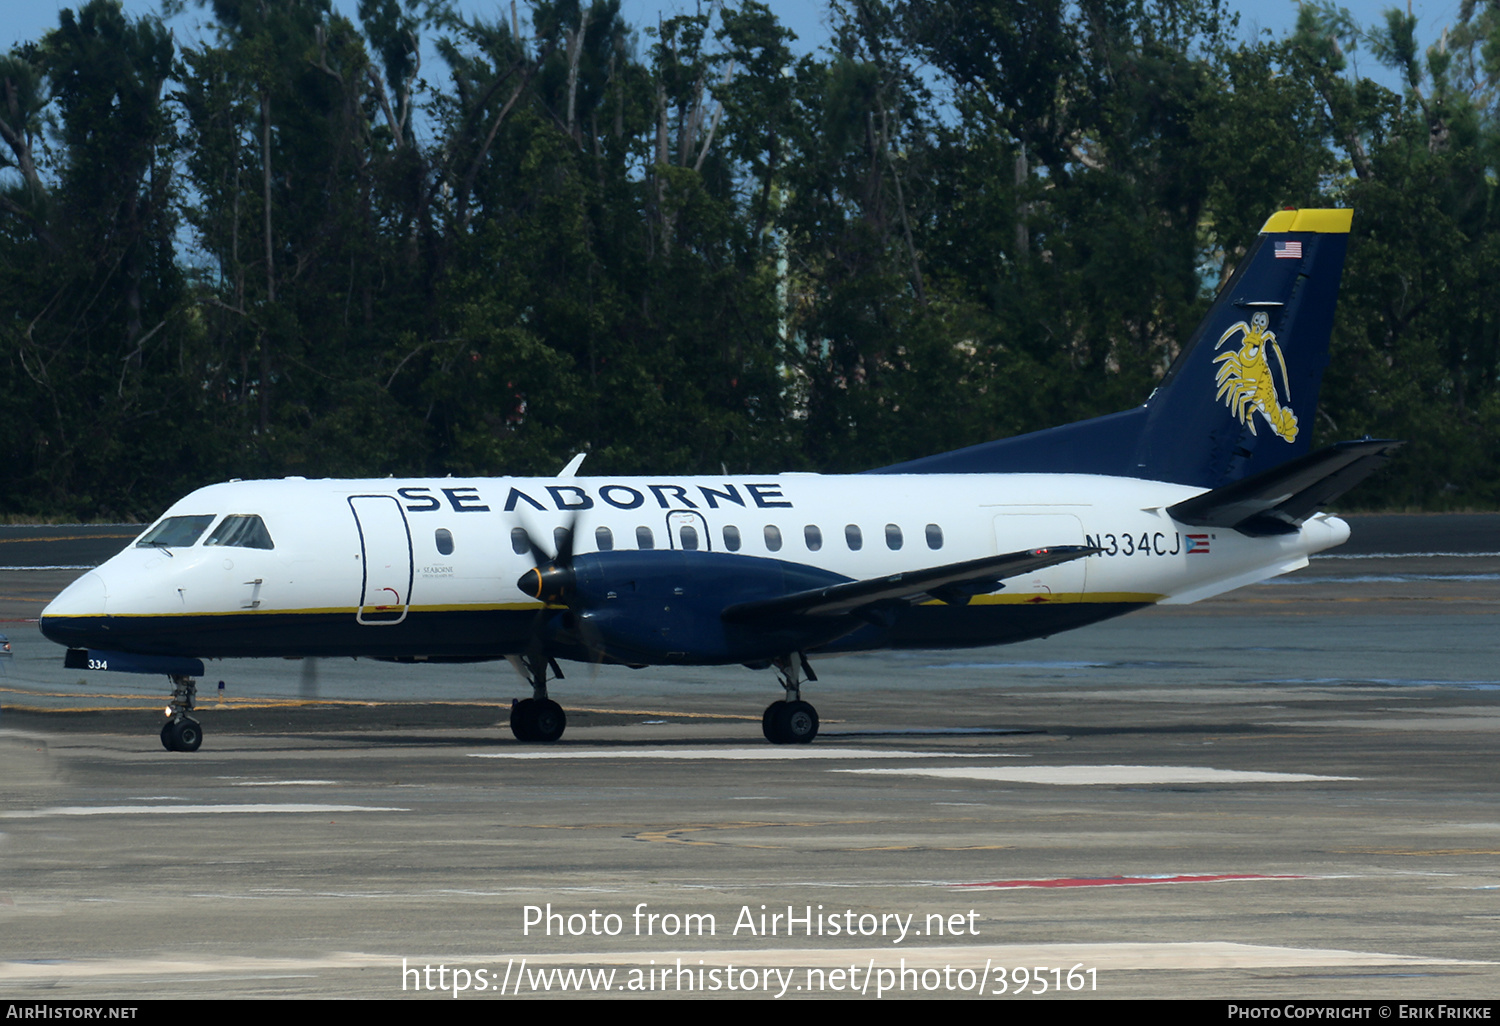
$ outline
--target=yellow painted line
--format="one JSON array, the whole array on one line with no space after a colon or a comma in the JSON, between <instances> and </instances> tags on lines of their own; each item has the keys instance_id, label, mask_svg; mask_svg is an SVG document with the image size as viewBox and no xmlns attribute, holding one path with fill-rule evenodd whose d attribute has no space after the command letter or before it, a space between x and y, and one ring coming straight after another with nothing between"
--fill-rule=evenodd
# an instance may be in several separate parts
<instances>
[{"instance_id":1,"label":"yellow painted line","mask_svg":"<svg viewBox=\"0 0 1500 1026\"><path fill-rule=\"evenodd\" d=\"M388 700L341 699L291 699L219 697L212 686L200 685L195 711L222 709L250 709L332 707L371 708L436 705L440 706L494 708L499 716L509 711L508 699L497 699L493 701L404 699ZM160 710L168 698L154 699L149 696L90 693L84 697L76 693L26 691L0 687L0 691L34 697L113 699L132 704L78 707L32 706L6 703L5 710L34 713L60 713L129 711L139 709ZM566 710L573 713L648 717L677 720L693 719L759 722L759 715L684 712L679 710L626 709L574 706L570 704ZM823 718L823 724L838 724L846 721Z\"/></svg>"}]
</instances>

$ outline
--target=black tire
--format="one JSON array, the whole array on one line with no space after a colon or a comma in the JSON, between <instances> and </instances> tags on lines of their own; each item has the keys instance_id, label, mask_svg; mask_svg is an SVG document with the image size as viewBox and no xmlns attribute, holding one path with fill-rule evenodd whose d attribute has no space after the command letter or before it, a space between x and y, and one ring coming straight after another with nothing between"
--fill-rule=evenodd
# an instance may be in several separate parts
<instances>
[{"instance_id":1,"label":"black tire","mask_svg":"<svg viewBox=\"0 0 1500 1026\"><path fill-rule=\"evenodd\" d=\"M566 714L558 703L548 699L535 702L531 715L531 740L541 743L553 743L560 739L566 728Z\"/></svg>"},{"instance_id":2,"label":"black tire","mask_svg":"<svg viewBox=\"0 0 1500 1026\"><path fill-rule=\"evenodd\" d=\"M762 723L763 734L768 742L775 744L785 743L777 729L777 714L787 703L779 700L767 706L763 714Z\"/></svg>"},{"instance_id":3,"label":"black tire","mask_svg":"<svg viewBox=\"0 0 1500 1026\"><path fill-rule=\"evenodd\" d=\"M533 724L532 709L535 704L534 699L524 699L513 703L510 714L510 728L517 741L525 743L535 740L533 733Z\"/></svg>"},{"instance_id":4,"label":"black tire","mask_svg":"<svg viewBox=\"0 0 1500 1026\"><path fill-rule=\"evenodd\" d=\"M778 703L784 706L775 716L775 725L781 744L809 744L816 738L819 727L819 720L815 709L811 704L800 701L788 703Z\"/></svg>"},{"instance_id":5,"label":"black tire","mask_svg":"<svg viewBox=\"0 0 1500 1026\"><path fill-rule=\"evenodd\" d=\"M195 752L201 747L203 734L201 726L197 721L189 719L169 720L164 724L160 735L163 746L169 751L180 752Z\"/></svg>"},{"instance_id":6,"label":"black tire","mask_svg":"<svg viewBox=\"0 0 1500 1026\"><path fill-rule=\"evenodd\" d=\"M200 748L203 737L203 732L200 724L196 720L186 719L177 724L175 732L178 751L195 752Z\"/></svg>"}]
</instances>

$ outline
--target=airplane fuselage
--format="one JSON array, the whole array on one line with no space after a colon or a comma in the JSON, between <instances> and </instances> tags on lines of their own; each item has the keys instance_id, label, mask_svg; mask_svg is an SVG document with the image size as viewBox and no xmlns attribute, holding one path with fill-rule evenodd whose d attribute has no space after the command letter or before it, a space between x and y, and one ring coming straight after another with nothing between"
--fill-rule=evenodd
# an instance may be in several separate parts
<instances>
[{"instance_id":1,"label":"airplane fuselage","mask_svg":"<svg viewBox=\"0 0 1500 1026\"><path fill-rule=\"evenodd\" d=\"M1159 602L1192 601L1299 567L1309 554L1343 542L1349 530L1339 519L1319 514L1295 532L1264 538L1176 523L1166 509L1202 489L1126 478L1070 474L833 476L794 474L755 477L303 480L236 481L202 488L165 513L199 529L190 544L136 542L71 586L43 613L42 630L53 640L77 648L198 657L349 656L442 660L499 658L524 651L545 608L516 583L537 562L526 537L552 544L555 529L573 528L581 582L595 591L593 635L581 636L561 620L550 628L549 651L564 658L606 657L619 662L710 664L763 661L793 650L828 652L899 647L960 647L1000 643L1053 634ZM1099 553L1013 578L964 602L903 602L819 636L815 617L778 630L736 631L719 620L726 606L820 584L875 578L1030 548L1088 544ZM259 516L266 540L237 543L222 524Z\"/></svg>"}]
</instances>

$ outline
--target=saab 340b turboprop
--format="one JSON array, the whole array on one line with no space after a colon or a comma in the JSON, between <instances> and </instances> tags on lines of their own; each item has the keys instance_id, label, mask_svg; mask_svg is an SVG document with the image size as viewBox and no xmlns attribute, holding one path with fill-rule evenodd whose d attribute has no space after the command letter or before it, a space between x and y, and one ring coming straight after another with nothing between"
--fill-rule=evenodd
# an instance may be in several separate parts
<instances>
[{"instance_id":1,"label":"saab 340b turboprop","mask_svg":"<svg viewBox=\"0 0 1500 1026\"><path fill-rule=\"evenodd\" d=\"M764 735L774 743L811 742L818 717L800 690L813 675L807 656L882 649L981 646L1046 636L1159 603L1188 603L1302 567L1310 554L1344 542L1349 527L1320 509L1376 469L1398 443L1366 439L1308 452L1352 213L1346 210L1286 210L1273 215L1160 385L1144 404L1131 410L849 476L805 474L595 478L576 477L580 456L555 478L232 481L203 488L180 500L130 546L68 587L43 611L41 631L68 649L67 666L166 674L174 689L161 739L169 750L197 750L203 731L190 713L203 658L353 656L408 662L510 660L531 686L531 696L512 705L511 728L519 741L554 742L564 733L565 713L547 694L559 659L623 663L776 667L785 696L764 711Z\"/></svg>"}]
</instances>

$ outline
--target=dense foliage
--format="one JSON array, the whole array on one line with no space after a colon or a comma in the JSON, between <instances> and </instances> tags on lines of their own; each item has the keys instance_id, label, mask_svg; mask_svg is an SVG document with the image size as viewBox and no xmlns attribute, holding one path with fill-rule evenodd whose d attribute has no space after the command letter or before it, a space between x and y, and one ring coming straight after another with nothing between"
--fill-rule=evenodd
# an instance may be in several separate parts
<instances>
[{"instance_id":1,"label":"dense foliage","mask_svg":"<svg viewBox=\"0 0 1500 1026\"><path fill-rule=\"evenodd\" d=\"M1352 498L1399 507L1493 506L1500 501L1500 92L1500 0L1465 0L1457 23L1425 49L1405 13L1363 29L1330 4L1305 6L1295 36L1243 41L1221 0L848 0L834 5L831 47L798 57L787 31L755 0L722 3L636 31L619 19L618 0L538 0L493 22L463 19L441 0L357 0L357 25L321 0L197 0L215 30L208 43L181 48L158 20L127 18L114 0L88 0L43 37L0 56L0 513L115 518L150 516L185 490L227 476L551 473L587 448L586 472L850 471L1127 407L1146 396L1270 211L1283 206L1348 205L1357 211L1318 438L1408 437L1403 459ZM1352 56L1400 74L1399 93L1357 74ZM422 68L423 40L445 66Z\"/></svg>"}]
</instances>

